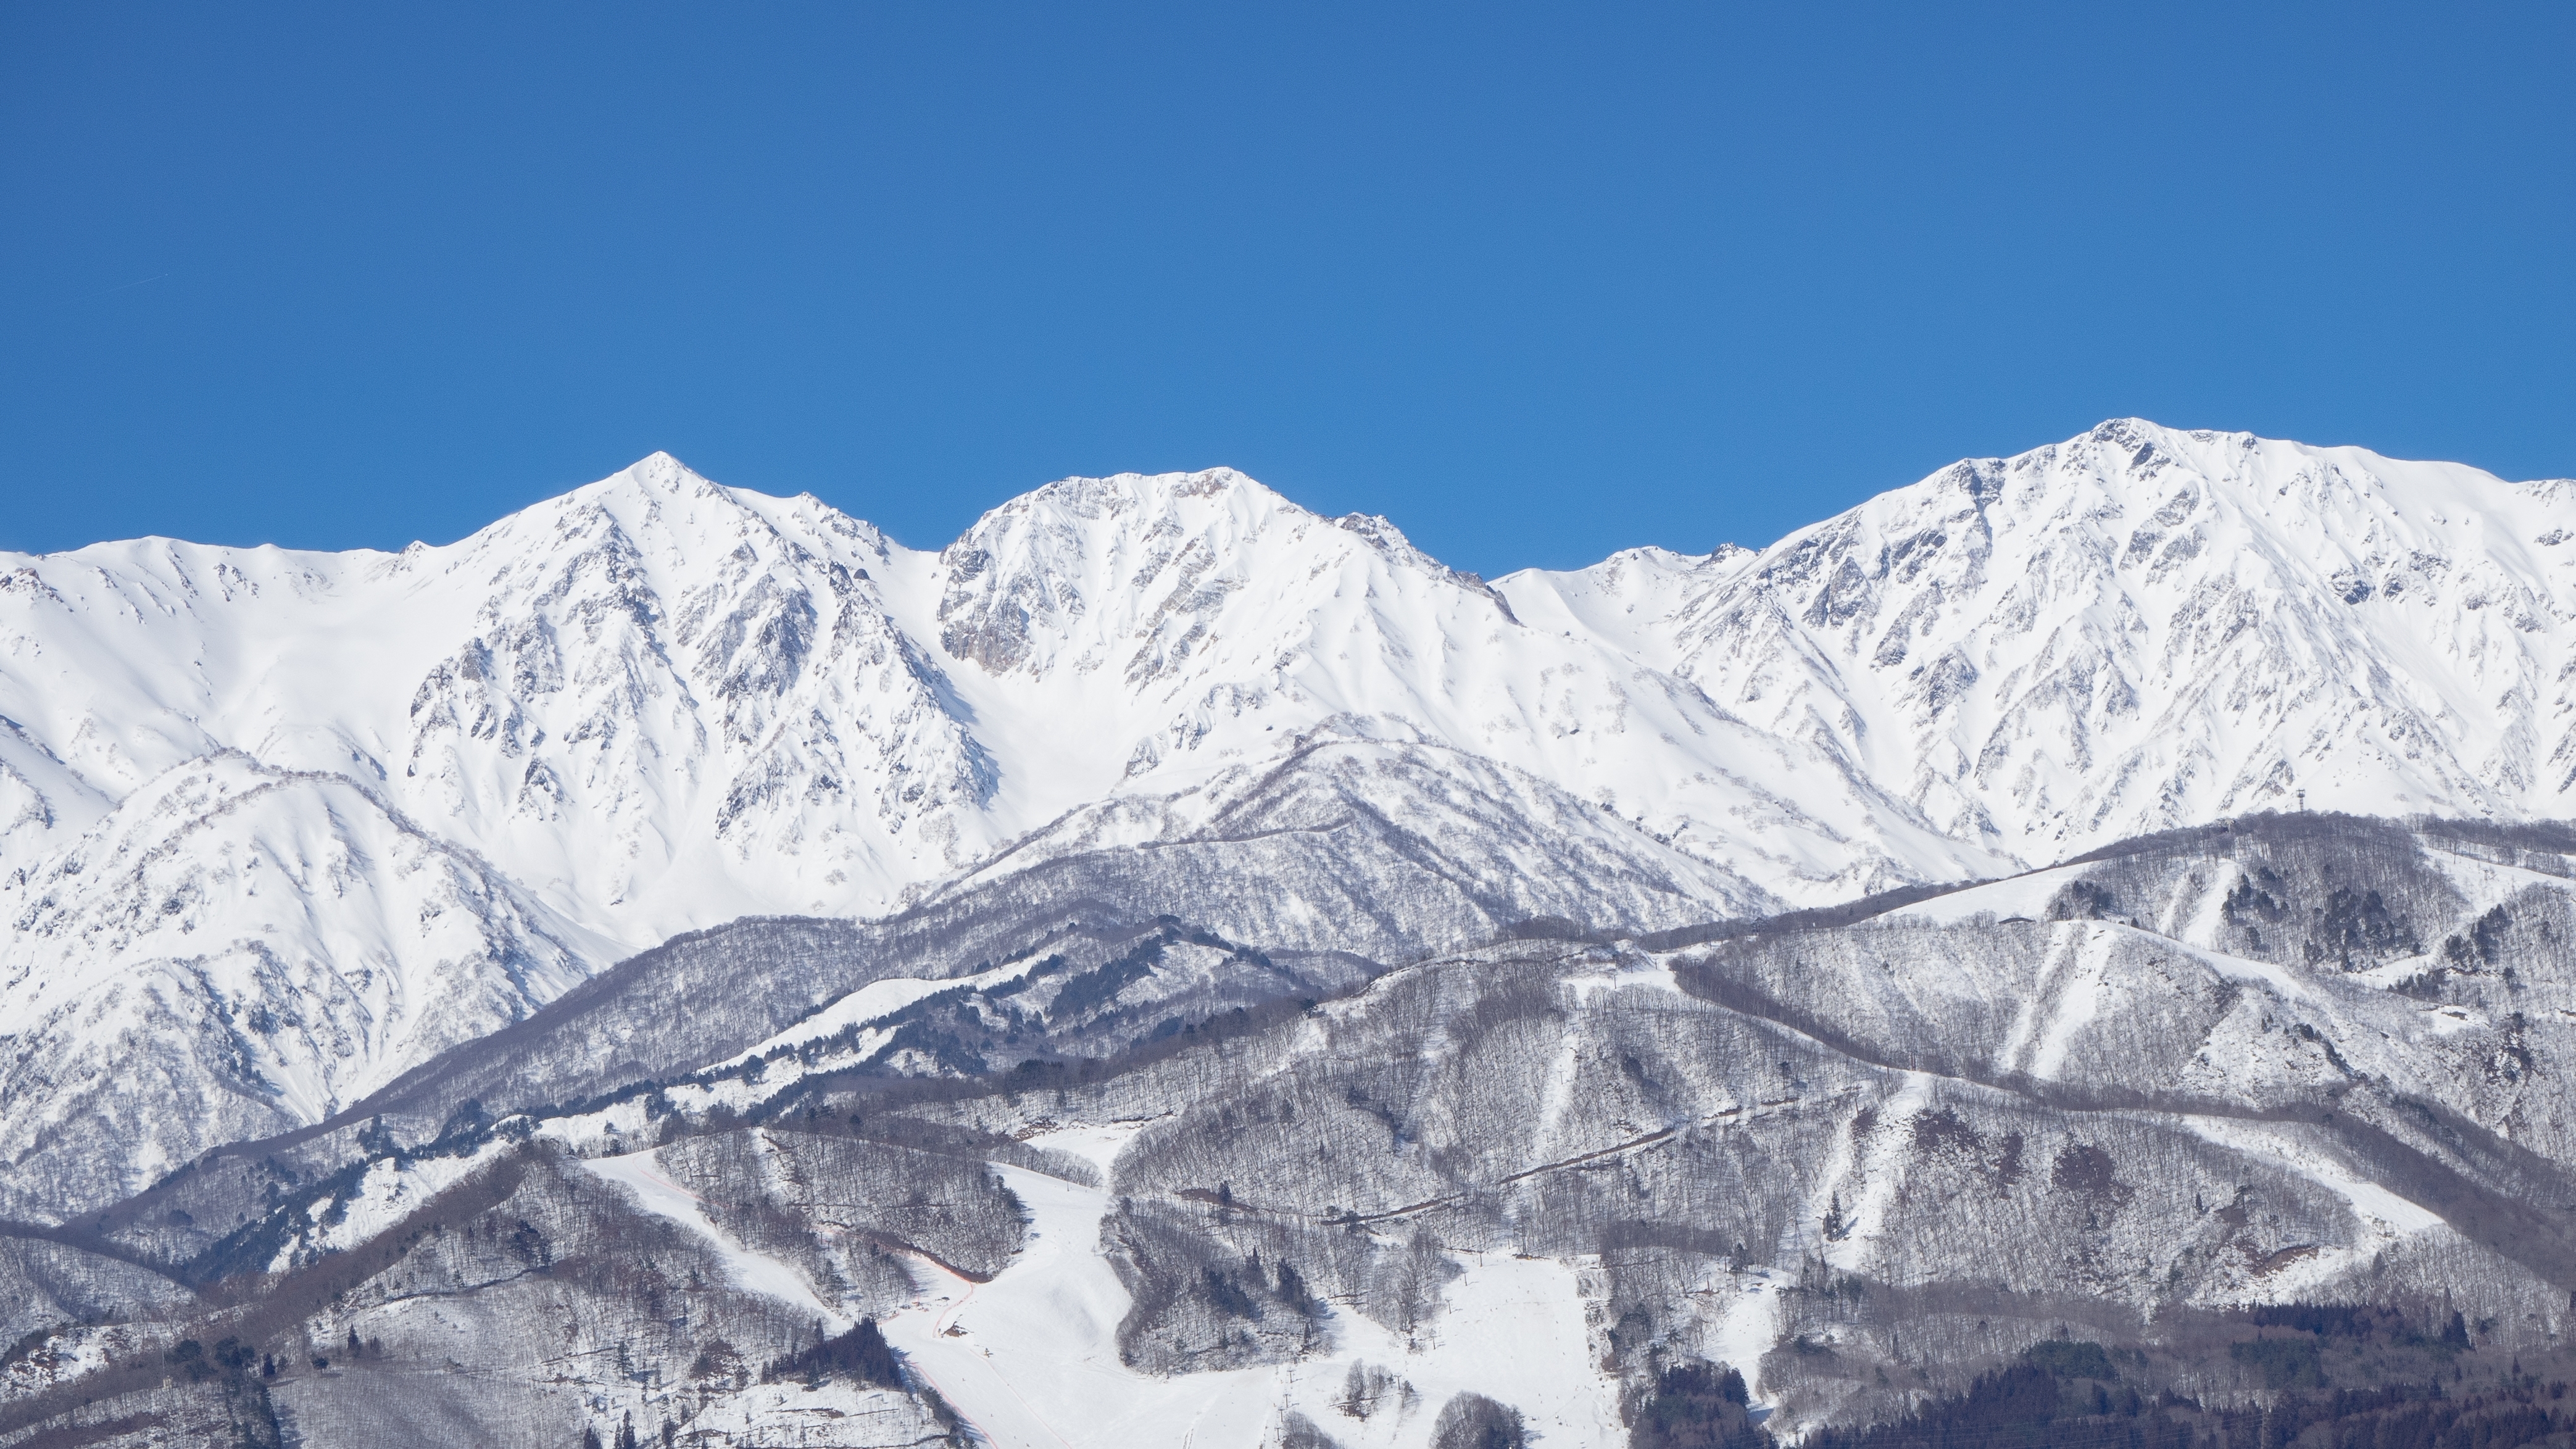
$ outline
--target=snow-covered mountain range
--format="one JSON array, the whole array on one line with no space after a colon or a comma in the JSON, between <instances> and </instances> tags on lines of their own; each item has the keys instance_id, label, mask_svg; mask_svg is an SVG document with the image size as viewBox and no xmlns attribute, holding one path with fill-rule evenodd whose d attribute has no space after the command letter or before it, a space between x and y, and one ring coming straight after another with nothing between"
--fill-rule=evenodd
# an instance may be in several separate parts
<instances>
[{"instance_id":1,"label":"snow-covered mountain range","mask_svg":"<svg viewBox=\"0 0 2576 1449\"><path fill-rule=\"evenodd\" d=\"M2007 459L1966 460L1755 552L1736 549L1696 558L1638 549L1574 574L1516 574L1500 586L1526 620L1582 629L1706 691L1723 709L1777 736L1802 741L1899 799L1934 829L2035 864L2143 832L2251 811L2305 807L2384 815L2429 812L2509 819L2566 817L2576 794L2576 481L2509 483L2471 467L2119 420L2070 441Z\"/></svg>"},{"instance_id":2,"label":"snow-covered mountain range","mask_svg":"<svg viewBox=\"0 0 2576 1449\"><path fill-rule=\"evenodd\" d=\"M1491 585L1427 558L1381 518L1322 519L1233 471L1067 480L1006 503L941 552L913 551L821 503L716 486L663 454L447 546L331 555L140 540L0 563L0 1027L8 1046L0 1160L20 1160L88 1111L136 1139L135 1182L218 1140L318 1119L439 1051L519 1017L611 961L680 932L751 914L861 915L1063 856L1222 829L1231 801L1287 770L1353 769L1351 751L1429 766L1379 769L1370 802L1436 837L1470 775L1489 802L1441 845L1491 889L1618 869L1670 883L1608 925L1642 929L1848 898L1898 884L2003 874L2139 832L2267 807L2552 817L2576 777L2568 676L2576 651L2576 483L2509 484L2468 468L2122 421L2013 459L1964 462L1758 551L1630 552L1574 574L1520 573ZM156 1062L168 1096L132 1089L134 1061ZM1479 820L1523 826L1508 850ZM164 1107L197 1123L170 1141Z\"/></svg>"},{"instance_id":3,"label":"snow-covered mountain range","mask_svg":"<svg viewBox=\"0 0 2576 1449\"><path fill-rule=\"evenodd\" d=\"M1005 504L934 554L818 503L719 487L662 454L444 547L328 555L141 540L0 561L0 1278L45 1302L8 1331L197 1309L177 1286L264 1272L275 1342L381 1327L405 1365L481 1363L527 1425L678 1405L667 1378L691 1364L694 1424L786 1444L806 1420L752 1371L875 1313L923 1372L985 1373L949 1330L979 1274L1072 1304L1166 1438L1220 1408L1272 1443L1448 1444L1516 1386L1466 1314L1486 1291L1545 1293L1558 1432L1607 1443L1671 1352L1731 1363L1810 1425L1948 1385L2087 1302L2150 1317L2374 1283L2478 1303L2531 1346L2555 1343L2576 1251L2542 1209L2576 1196L2564 1107L2573 836L2514 826L2576 815L2576 482L2508 483L2469 468L2122 420L2013 459L1965 461L1760 550L1629 551L1586 570L1480 579L1427 558L1383 518L1320 518L1233 471L1065 480ZM272 1398L235 1362L207 1411L349 1442L481 1442L369 1419L381 1397L291 1375ZM0 1407L31 1377L184 1395L121 1328L0 1367ZM871 1446L951 1434L938 1398L878 1373L827 1411ZM1835 1278L2019 1299L1874 1317ZM519 1376L562 1314L578 1353L667 1366ZM2022 1225L1968 1229L1939 1206L1973 1189ZM1021 1368L1066 1351L1049 1308L1030 1319ZM406 1400L446 1413L447 1381L424 1368ZM2462 817L2392 833L2365 816ZM1988 1283L2014 1235L2034 1256Z\"/></svg>"}]
</instances>

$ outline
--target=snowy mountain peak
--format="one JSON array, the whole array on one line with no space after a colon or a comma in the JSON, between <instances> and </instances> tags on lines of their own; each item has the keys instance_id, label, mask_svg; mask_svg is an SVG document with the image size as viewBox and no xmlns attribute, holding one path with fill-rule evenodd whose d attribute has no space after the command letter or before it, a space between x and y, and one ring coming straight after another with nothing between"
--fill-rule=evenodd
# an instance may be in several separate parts
<instances>
[{"instance_id":1,"label":"snowy mountain peak","mask_svg":"<svg viewBox=\"0 0 2576 1449\"><path fill-rule=\"evenodd\" d=\"M1992 875L2168 825L2289 807L2560 817L2576 804L2576 485L2510 485L2472 469L2129 421L2009 459L1967 460L1757 551L1630 549L1586 571L1483 580L1440 564L1379 516L1321 517L1235 470L1063 479L999 506L934 555L816 501L725 488L662 453L444 546L339 555L142 540L0 563L0 903L8 923L7 1052L68 1080L107 1058L90 1020L140 1042L167 1022L176 1092L222 1089L266 1119L306 1120L451 1040L444 1021L505 1022L620 954L746 914L875 915L969 877L988 883L1097 851L1200 848L1260 815L1326 860L1354 819L1400 834L1461 893L1457 920L1501 921L1546 895L1526 883L1618 872L1625 888L1590 887L1623 924L1824 903L1910 882ZM309 1040L236 1030L246 1020L331 1023Z\"/></svg>"},{"instance_id":2,"label":"snowy mountain peak","mask_svg":"<svg viewBox=\"0 0 2576 1449\"><path fill-rule=\"evenodd\" d=\"M1237 651L1233 667L1262 673L1275 666L1278 628L1305 631L1304 613L1333 599L1383 598L1403 580L1434 580L1473 592L1488 611L1507 616L1509 607L1470 576L1458 574L1418 551L1386 520L1361 515L1328 521L1232 469L1061 480L990 511L939 556L943 588L938 610L944 649L995 674L1050 674L1061 666L1084 676L1114 666L1133 684L1167 675L1220 639L1241 639L1259 652ZM1285 591L1246 590L1258 579Z\"/></svg>"},{"instance_id":3,"label":"snowy mountain peak","mask_svg":"<svg viewBox=\"0 0 2576 1449\"><path fill-rule=\"evenodd\" d=\"M609 476L571 491L569 498L595 499L609 494L628 493L649 496L712 495L726 491L665 450L657 450Z\"/></svg>"},{"instance_id":4,"label":"snowy mountain peak","mask_svg":"<svg viewBox=\"0 0 2576 1449\"><path fill-rule=\"evenodd\" d=\"M1729 711L1848 760L1947 831L2037 861L2128 835L2250 810L2310 807L2556 816L2570 812L2576 755L2562 675L2576 641L2576 507L2561 486L2510 484L2472 468L2115 418L2076 438L2010 458L1966 460L1786 537L1754 557L1675 586L1641 587L1623 560L1571 575L1519 575L1513 591L1527 613L1541 592L1590 621L1633 607L1632 648L1707 689Z\"/></svg>"},{"instance_id":5,"label":"snowy mountain peak","mask_svg":"<svg viewBox=\"0 0 2576 1449\"><path fill-rule=\"evenodd\" d=\"M1770 1432L1918 1417L2003 1362L2056 1414L2060 1372L2096 1384L2056 1426L2239 1439L2274 1422L2239 1347L2307 1343L2306 1373L2435 1376L2459 1419L2511 1362L2502 1423L2544 1433L2518 1353L2558 1354L2576 1239L2551 1225L2576 1148L2576 843L2564 829L2260 812L2576 815L2576 486L2118 418L2025 455L1965 460L1756 551L1627 549L1586 570L1483 580L1440 564L1382 516L1321 517L1234 470L1064 479L1000 506L935 555L818 502L723 488L662 453L442 547L338 555L141 540L0 563L0 1220L2 1436L290 1442L627 1442L658 1418L665 1441L1326 1444L1627 1443L1649 1416L1735 1443ZM2247 1305L2357 1301L2450 1331L2328 1351ZM1738 1366L1747 1393L1686 1393L1692 1363ZM1984 878L1880 916L1873 891Z\"/></svg>"},{"instance_id":6,"label":"snowy mountain peak","mask_svg":"<svg viewBox=\"0 0 2576 1449\"><path fill-rule=\"evenodd\" d=\"M837 541L853 553L883 555L892 545L880 531L805 494L785 499L716 484L666 452L657 452L610 476L523 510L442 551L466 564L497 551L526 553L530 542L547 538L562 546L617 536L641 553L678 568L812 550L801 536L811 534Z\"/></svg>"},{"instance_id":7,"label":"snowy mountain peak","mask_svg":"<svg viewBox=\"0 0 2576 1449\"><path fill-rule=\"evenodd\" d=\"M1205 501L1211 506L1244 505L1261 513L1298 507L1279 494L1229 466L1211 469L1157 474L1124 473L1100 477L1073 476L1050 483L1000 506L1001 511L1024 505L1032 508L1055 507L1086 517L1130 511L1158 512L1176 510L1192 500Z\"/></svg>"}]
</instances>

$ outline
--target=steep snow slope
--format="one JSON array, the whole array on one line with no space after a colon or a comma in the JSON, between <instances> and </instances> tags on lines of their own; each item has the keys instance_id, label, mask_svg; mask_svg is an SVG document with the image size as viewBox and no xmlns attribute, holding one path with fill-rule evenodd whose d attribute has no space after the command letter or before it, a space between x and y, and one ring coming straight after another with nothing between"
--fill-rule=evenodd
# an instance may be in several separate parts
<instances>
[{"instance_id":1,"label":"steep snow slope","mask_svg":"<svg viewBox=\"0 0 2576 1449\"><path fill-rule=\"evenodd\" d=\"M1967 460L1753 553L1730 549L1700 560L1641 549L1573 574L1516 574L1498 585L1524 619L1620 639L1636 657L1699 685L1735 715L1840 759L1951 834L2038 863L2138 833L2260 809L2310 808L2522 818L2566 816L2576 804L2576 744L2567 679L2576 625L2576 481L2510 484L2472 468L2213 432L2182 432L2131 419L2010 459Z\"/></svg>"},{"instance_id":2,"label":"steep snow slope","mask_svg":"<svg viewBox=\"0 0 2576 1449\"><path fill-rule=\"evenodd\" d=\"M1498 595L1418 554L1380 519L1322 520L1233 472L1065 481L1001 507L941 555L909 551L809 498L783 500L717 487L659 454L621 475L528 510L450 547L334 556L141 541L7 563L0 595L0 862L17 871L58 853L140 784L188 760L234 748L273 768L350 774L436 834L471 846L556 909L632 946L752 910L871 913L1079 805L1187 788L1331 719L1358 719L1520 767L1787 897L1833 896L1879 880L1950 876L1990 861L1941 838L1803 747L1766 738L1602 640L1522 627Z\"/></svg>"},{"instance_id":3,"label":"steep snow slope","mask_svg":"<svg viewBox=\"0 0 2576 1449\"><path fill-rule=\"evenodd\" d=\"M1524 626L1497 593L1423 556L1381 519L1322 520L1235 472L1065 480L999 508L943 553L914 552L816 501L722 489L660 455L444 547L332 555L141 540L0 562L0 1033L13 1066L0 1149L14 1163L133 1138L117 1191L215 1142L323 1117L453 1043L515 1020L618 955L745 914L874 915L972 871L987 881L1111 844L1206 843L1247 798L1307 794L1276 850L1330 851L1345 790L1457 885L1459 910L1393 907L1400 926L1601 913L1652 926L1994 870L1990 852L1949 841L1809 745L1772 739L1599 637ZM1320 789L1280 784L1282 764L1324 737L1371 744L1376 764L1317 766ZM1253 917L1311 908L1250 889ZM119 1072L160 1086L122 1094Z\"/></svg>"},{"instance_id":4,"label":"steep snow slope","mask_svg":"<svg viewBox=\"0 0 2576 1449\"><path fill-rule=\"evenodd\" d=\"M1221 894L1246 930L1294 936L1323 911L1409 944L1539 912L1645 927L1843 899L1902 882L1994 875L2147 829L2286 805L2524 817L2563 814L2576 763L2567 692L2576 484L2509 485L2474 470L2124 421L2017 459L1963 463L1757 553L1629 551L1587 571L1486 583L1427 559L1382 519L1321 519L1232 471L1064 480L1000 507L940 553L909 550L823 504L717 487L663 454L445 547L331 555L142 540L0 562L0 1034L13 1077L0 1134L9 1161L110 1140L74 1124L175 1134L133 1154L138 1173L224 1138L325 1115L452 1043L520 1017L617 955L742 914L873 915L947 891L1137 849L1174 890ZM1324 879L1341 849L1364 836L1437 892ZM127 1103L112 1086L119 1067L164 1085Z\"/></svg>"},{"instance_id":5,"label":"steep snow slope","mask_svg":"<svg viewBox=\"0 0 2576 1449\"><path fill-rule=\"evenodd\" d=\"M888 591L912 638L935 639L949 680L1004 767L999 805L1017 831L1102 799L1183 791L1220 772L1281 755L1293 735L1328 723L1345 732L1414 739L1522 769L1754 884L1791 899L1838 897L1864 881L1947 877L1992 865L1992 858L1939 837L1828 759L1746 728L1690 688L1593 636L1526 627L1493 590L1420 554L1381 518L1320 519L1230 469L1197 474L1064 480L996 509L938 557L890 558L888 571L922 581Z\"/></svg>"},{"instance_id":6,"label":"steep snow slope","mask_svg":"<svg viewBox=\"0 0 2576 1449\"><path fill-rule=\"evenodd\" d=\"M299 1127L384 1084L412 1064L519 1019L581 979L609 948L534 901L468 850L426 834L349 777L276 771L230 751L177 766L137 789L71 851L41 864L14 893L12 931L0 945L0 991L9 1050L0 1057L0 1157L11 1165L0 1188L0 1215L45 1218L69 1213L93 1193L139 1190L205 1145Z\"/></svg>"},{"instance_id":7,"label":"steep snow slope","mask_svg":"<svg viewBox=\"0 0 2576 1449\"><path fill-rule=\"evenodd\" d=\"M616 477L530 509L448 548L337 555L219 549L149 539L16 562L0 635L0 712L11 720L21 824L0 847L13 867L49 851L143 781L183 761L230 747L272 767L346 774L374 785L427 828L475 847L551 902L633 944L752 908L810 907L826 892L859 909L873 897L831 888L854 877L882 884L953 869L986 842L959 836L960 814L942 807L989 795L995 768L942 701L936 670L893 626L866 571L889 547L879 534L808 499L776 500L719 489L659 455Z\"/></svg>"},{"instance_id":8,"label":"steep snow slope","mask_svg":"<svg viewBox=\"0 0 2576 1449\"><path fill-rule=\"evenodd\" d=\"M1342 719L1289 738L1280 756L1230 766L1172 794L1120 796L1070 812L929 895L931 901L955 900L990 882L1045 875L1064 862L1106 855L1235 936L1311 950L1348 950L1397 960L1436 940L1483 939L1533 916L1615 920L1639 928L1697 923L1713 915L1763 915L1778 899L1762 888L1528 772L1373 721ZM1448 890L1398 876L1425 869Z\"/></svg>"}]
</instances>

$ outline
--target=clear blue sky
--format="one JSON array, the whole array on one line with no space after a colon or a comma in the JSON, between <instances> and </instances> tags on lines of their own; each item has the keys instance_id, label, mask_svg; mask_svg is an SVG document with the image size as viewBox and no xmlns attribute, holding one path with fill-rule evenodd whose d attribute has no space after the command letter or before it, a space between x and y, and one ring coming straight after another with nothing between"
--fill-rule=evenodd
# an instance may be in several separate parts
<instances>
[{"instance_id":1,"label":"clear blue sky","mask_svg":"<svg viewBox=\"0 0 2576 1449\"><path fill-rule=\"evenodd\" d=\"M1236 464L1318 510L1382 512L1459 567L1575 566L1625 544L1759 543L1962 456L2018 451L2123 414L2469 461L2513 477L2576 475L2576 5L1774 5L71 5L8 0L0 15L0 548L51 549L140 532L329 548L443 540L664 447L723 482L819 496L932 546L1005 497L1064 474Z\"/></svg>"}]
</instances>

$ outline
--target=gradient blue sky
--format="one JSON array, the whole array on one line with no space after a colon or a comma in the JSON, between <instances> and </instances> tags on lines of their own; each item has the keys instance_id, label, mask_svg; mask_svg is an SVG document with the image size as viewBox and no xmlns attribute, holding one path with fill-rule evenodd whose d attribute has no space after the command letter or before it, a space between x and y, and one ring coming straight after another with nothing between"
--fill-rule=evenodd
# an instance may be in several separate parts
<instances>
[{"instance_id":1,"label":"gradient blue sky","mask_svg":"<svg viewBox=\"0 0 2576 1449\"><path fill-rule=\"evenodd\" d=\"M1759 543L1963 456L2020 451L2118 414L2465 460L2514 477L2576 475L2576 5L1918 5L58 5L0 6L0 548L51 549L142 533L331 548L443 540L664 447L723 482L819 496L932 547L999 500L1063 474L1236 464L1318 510L1380 512L1460 567L1573 566L1629 544Z\"/></svg>"}]
</instances>

